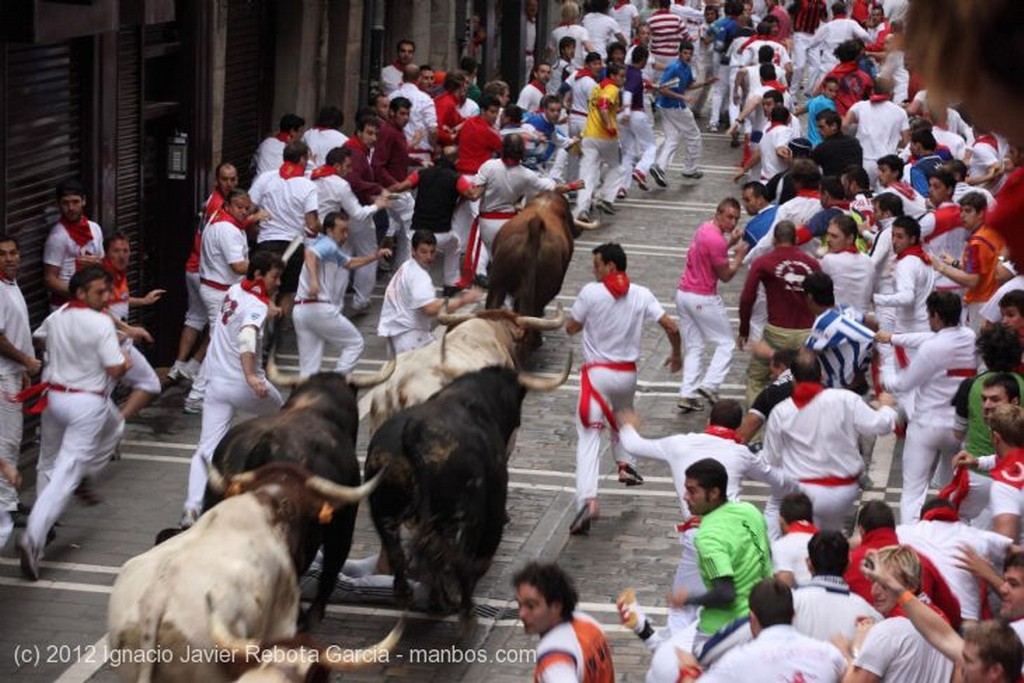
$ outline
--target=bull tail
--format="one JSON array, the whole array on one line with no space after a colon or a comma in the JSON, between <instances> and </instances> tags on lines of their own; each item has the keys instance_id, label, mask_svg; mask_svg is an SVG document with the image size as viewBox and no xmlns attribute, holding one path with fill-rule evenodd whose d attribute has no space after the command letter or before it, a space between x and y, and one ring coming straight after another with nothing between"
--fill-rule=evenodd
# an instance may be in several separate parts
<instances>
[{"instance_id":1,"label":"bull tail","mask_svg":"<svg viewBox=\"0 0 1024 683\"><path fill-rule=\"evenodd\" d=\"M543 316L543 310L537 310L537 265L540 258L541 240L544 229L544 221L538 211L529 221L527 225L527 237L525 253L525 271L521 280L519 290L516 294L516 310L520 315L533 316Z\"/></svg>"}]
</instances>

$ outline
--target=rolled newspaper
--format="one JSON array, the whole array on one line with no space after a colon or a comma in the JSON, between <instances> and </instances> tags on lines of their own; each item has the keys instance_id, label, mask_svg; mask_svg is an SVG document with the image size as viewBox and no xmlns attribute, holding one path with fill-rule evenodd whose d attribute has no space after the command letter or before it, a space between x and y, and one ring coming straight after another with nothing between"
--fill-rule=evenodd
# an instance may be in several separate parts
<instances>
[{"instance_id":1,"label":"rolled newspaper","mask_svg":"<svg viewBox=\"0 0 1024 683\"><path fill-rule=\"evenodd\" d=\"M638 618L636 607L637 603L634 589L628 588L623 590L618 599L617 604L620 605L622 610L628 614L627 620L623 624L631 629L636 629Z\"/></svg>"}]
</instances>

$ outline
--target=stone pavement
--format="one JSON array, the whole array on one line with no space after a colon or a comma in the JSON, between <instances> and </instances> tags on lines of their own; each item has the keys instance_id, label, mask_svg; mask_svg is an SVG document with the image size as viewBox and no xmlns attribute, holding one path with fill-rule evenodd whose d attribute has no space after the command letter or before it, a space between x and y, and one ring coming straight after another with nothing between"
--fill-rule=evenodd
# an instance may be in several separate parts
<instances>
[{"instance_id":1,"label":"stone pavement","mask_svg":"<svg viewBox=\"0 0 1024 683\"><path fill-rule=\"evenodd\" d=\"M589 537L568 537L567 529L573 510L575 431L572 417L578 393L578 374L566 385L551 394L528 394L515 450L510 462L509 523L492 568L477 587L477 620L464 628L456 619L434 620L415 613L390 664L346 677L352 680L485 681L496 683L527 680L531 677L533 640L522 633L509 580L515 569L534 556L557 560L575 577L584 609L609 628L618 680L642 681L649 658L638 639L618 626L613 600L624 587L632 587L656 624L665 618L665 598L679 557L675 525L680 509L665 465L644 464L645 486L627 489L616 482L612 460L605 457L600 492L602 515ZM127 428L120 461L110 464L97 488L104 502L90 509L73 502L63 519L42 566L43 580L33 585L22 580L10 545L0 559L0 679L22 681L115 681L117 676L103 664L106 602L120 564L151 547L156 531L177 524L189 463L198 435L199 418L181 414L182 388L172 387ZM704 179L685 182L673 166L668 189L642 193L636 188L612 220L581 236L559 301L568 309L582 285L592 280L590 249L605 241L620 241L627 251L631 279L650 287L669 313L675 315L674 292L690 238L700 222L710 218L720 197L739 194L730 179L737 154L723 135L705 135ZM679 379L662 368L670 348L660 328L652 325L644 334L637 409L646 421L641 431L649 437L702 429L707 413L680 415L673 411ZM379 604L333 603L315 635L326 642L356 647L380 640L400 614L387 599ZM580 364L579 341L560 332L547 334L544 345L531 360L532 369L555 373L570 350L576 350L575 374ZM899 469L890 466L891 442L879 441L872 476L877 485L864 496L898 501ZM387 354L374 334L383 279L370 314L355 321L368 340L361 369L376 369ZM359 558L376 551L376 536L363 505L350 558ZM721 394L743 399L746 356L738 353ZM721 288L735 326L742 276ZM298 370L293 347L285 344L277 356L284 370ZM764 486L744 486L745 497L759 505L766 498ZM359 453L364 453L368 438L364 425L359 437Z\"/></svg>"}]
</instances>

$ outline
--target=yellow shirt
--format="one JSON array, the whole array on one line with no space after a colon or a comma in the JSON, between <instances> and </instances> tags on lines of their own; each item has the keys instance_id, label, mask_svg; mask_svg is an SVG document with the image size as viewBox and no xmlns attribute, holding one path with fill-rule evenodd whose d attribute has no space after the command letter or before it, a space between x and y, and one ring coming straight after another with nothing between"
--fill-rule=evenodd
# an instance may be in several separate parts
<instances>
[{"instance_id":1,"label":"yellow shirt","mask_svg":"<svg viewBox=\"0 0 1024 683\"><path fill-rule=\"evenodd\" d=\"M617 139L618 135L616 125L616 119L619 108L619 88L611 82L606 79L592 90L588 102L588 117L581 136L609 140ZM607 130L601 115L601 111L606 111L611 119L613 127L611 131Z\"/></svg>"}]
</instances>

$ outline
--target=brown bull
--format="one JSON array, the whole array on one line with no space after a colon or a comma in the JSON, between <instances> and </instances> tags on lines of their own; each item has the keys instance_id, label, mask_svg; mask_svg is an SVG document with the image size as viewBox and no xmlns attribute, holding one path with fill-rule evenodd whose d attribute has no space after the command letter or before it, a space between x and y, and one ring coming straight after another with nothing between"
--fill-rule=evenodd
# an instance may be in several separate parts
<instances>
[{"instance_id":1,"label":"brown bull","mask_svg":"<svg viewBox=\"0 0 1024 683\"><path fill-rule=\"evenodd\" d=\"M568 202L563 196L554 192L542 192L516 216L503 225L493 242L486 307L490 309L503 307L507 297L513 298L515 312L528 316L542 316L545 308L560 292L574 250L574 239L580 235L579 227L573 220Z\"/></svg>"}]
</instances>

